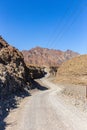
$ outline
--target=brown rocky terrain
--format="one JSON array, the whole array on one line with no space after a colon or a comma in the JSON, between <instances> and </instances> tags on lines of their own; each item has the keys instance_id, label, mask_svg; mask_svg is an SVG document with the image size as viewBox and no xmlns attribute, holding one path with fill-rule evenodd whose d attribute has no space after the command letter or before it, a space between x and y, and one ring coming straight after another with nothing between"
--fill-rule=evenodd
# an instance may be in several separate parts
<instances>
[{"instance_id":1,"label":"brown rocky terrain","mask_svg":"<svg viewBox=\"0 0 87 130\"><path fill-rule=\"evenodd\" d=\"M15 97L21 97L28 96L29 94L29 89L35 88L37 84L34 80L34 78L40 78L45 75L44 74L40 68L34 67L30 67L25 64L23 55L19 50L14 47L10 46L0 35L0 129L5 129L3 128L2 127L1 120L3 119L3 115L7 115L5 114L8 113L10 109L16 107L16 105L17 101Z\"/></svg>"},{"instance_id":2,"label":"brown rocky terrain","mask_svg":"<svg viewBox=\"0 0 87 130\"><path fill-rule=\"evenodd\" d=\"M74 58L63 63L59 69L58 70L56 78L56 81L64 83L73 84L87 85L87 55L80 55L82 56L78 56Z\"/></svg>"},{"instance_id":3,"label":"brown rocky terrain","mask_svg":"<svg viewBox=\"0 0 87 130\"><path fill-rule=\"evenodd\" d=\"M28 64L26 64L26 65L29 70L30 77L33 79L36 79L44 77L46 73L44 70L46 68L43 67L35 66Z\"/></svg>"},{"instance_id":4,"label":"brown rocky terrain","mask_svg":"<svg viewBox=\"0 0 87 130\"><path fill-rule=\"evenodd\" d=\"M11 46L1 37L0 38L0 98L3 98L5 95L5 98L7 94L8 95L13 92L13 93L18 90L20 89L21 90L26 86L29 79L29 77L27 72L27 68L24 62L24 59L22 53L17 50L17 49Z\"/></svg>"},{"instance_id":5,"label":"brown rocky terrain","mask_svg":"<svg viewBox=\"0 0 87 130\"><path fill-rule=\"evenodd\" d=\"M70 59L78 55L79 55L79 54L70 50L65 51L65 52L58 50L49 49L45 48L37 47L35 48L34 48L28 51L27 50L23 50L22 53L23 53L25 62L29 64L33 64L35 66L58 66L65 61Z\"/></svg>"},{"instance_id":6,"label":"brown rocky terrain","mask_svg":"<svg viewBox=\"0 0 87 130\"><path fill-rule=\"evenodd\" d=\"M20 95L20 93L25 91L24 89L29 86L30 86L31 80L31 79L28 73L28 68L27 68L25 63L24 60L22 53L20 52L15 48L11 46L0 36L0 129L4 129L5 124L6 123L2 122L3 118L7 115L10 109L11 108L12 108L16 107L16 103L15 94L16 96L18 92ZM22 96L21 94L20 96Z\"/></svg>"},{"instance_id":7,"label":"brown rocky terrain","mask_svg":"<svg viewBox=\"0 0 87 130\"><path fill-rule=\"evenodd\" d=\"M37 67L32 66L32 67L28 65L26 67L26 63L25 65L23 54L18 50L15 48L11 46L1 37L0 38L0 98L6 97L6 95L10 95L8 94L13 93L19 90L23 90L27 85L27 87L31 87L31 85L32 79L37 78L39 78L43 76L44 75L41 69Z\"/></svg>"}]
</instances>

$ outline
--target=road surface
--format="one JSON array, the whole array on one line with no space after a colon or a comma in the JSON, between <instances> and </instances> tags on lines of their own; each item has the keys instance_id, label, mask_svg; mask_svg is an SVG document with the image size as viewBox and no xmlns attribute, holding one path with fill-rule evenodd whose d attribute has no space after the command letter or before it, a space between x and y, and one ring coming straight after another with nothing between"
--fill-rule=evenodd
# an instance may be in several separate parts
<instances>
[{"instance_id":1,"label":"road surface","mask_svg":"<svg viewBox=\"0 0 87 130\"><path fill-rule=\"evenodd\" d=\"M14 117L14 120L11 125L10 125L5 129L8 130L87 130L87 118L86 118L78 112L78 110L68 105L66 105L62 99L58 97L58 93L62 92L61 91L61 89L57 86L56 86L45 79L42 79L42 81L44 84L44 86L46 86L50 87L50 89L42 91L37 92L37 93L30 97L28 97L27 101L23 104L21 106L17 112L13 113L15 114L8 116L11 122Z\"/></svg>"}]
</instances>

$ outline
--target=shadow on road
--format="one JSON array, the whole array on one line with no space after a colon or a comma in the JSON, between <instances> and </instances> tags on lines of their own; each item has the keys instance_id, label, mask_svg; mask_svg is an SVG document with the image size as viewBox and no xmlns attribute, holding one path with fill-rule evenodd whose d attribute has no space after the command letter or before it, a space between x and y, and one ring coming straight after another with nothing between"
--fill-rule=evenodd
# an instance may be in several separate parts
<instances>
[{"instance_id":1,"label":"shadow on road","mask_svg":"<svg viewBox=\"0 0 87 130\"><path fill-rule=\"evenodd\" d=\"M48 90L48 88L39 84L38 82L37 84L37 89L41 90L42 91Z\"/></svg>"},{"instance_id":2,"label":"shadow on road","mask_svg":"<svg viewBox=\"0 0 87 130\"><path fill-rule=\"evenodd\" d=\"M4 120L8 115L10 111L10 110L18 108L18 102L17 102L19 98L22 99L20 98L24 98L28 96L30 96L32 95L28 92L30 91L24 90L22 91L17 91L17 92L13 94L8 96L9 97L5 97L7 98L5 99L0 100L0 130L5 130L7 125L11 125L10 124L6 124L6 122ZM33 81L33 84L32 89L38 88L36 89L43 91L48 90L48 88L42 85L42 82L41 84L39 80L39 82L35 81Z\"/></svg>"},{"instance_id":3,"label":"shadow on road","mask_svg":"<svg viewBox=\"0 0 87 130\"><path fill-rule=\"evenodd\" d=\"M44 86L40 80L37 80L36 82L35 80L36 88L42 91L48 90L48 88Z\"/></svg>"},{"instance_id":4,"label":"shadow on road","mask_svg":"<svg viewBox=\"0 0 87 130\"><path fill-rule=\"evenodd\" d=\"M25 91L17 92L16 93L11 95L7 97L5 98L7 99L2 99L0 102L0 130L5 130L7 125L11 125L10 124L6 124L6 122L4 120L7 116L9 114L10 110L15 109L19 106L18 105L17 99L19 98L20 99L28 96L32 96L31 95L28 91L24 90Z\"/></svg>"}]
</instances>

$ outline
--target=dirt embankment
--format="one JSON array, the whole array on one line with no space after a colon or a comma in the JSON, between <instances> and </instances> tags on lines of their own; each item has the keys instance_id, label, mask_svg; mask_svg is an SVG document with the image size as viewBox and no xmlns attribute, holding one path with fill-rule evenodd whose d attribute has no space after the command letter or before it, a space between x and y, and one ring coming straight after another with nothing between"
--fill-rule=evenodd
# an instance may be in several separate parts
<instances>
[{"instance_id":1,"label":"dirt embankment","mask_svg":"<svg viewBox=\"0 0 87 130\"><path fill-rule=\"evenodd\" d=\"M58 70L56 78L56 81L59 82L68 84L87 85L87 55L82 55L80 56L79 56L70 60L68 60L68 61L63 63Z\"/></svg>"},{"instance_id":2,"label":"dirt embankment","mask_svg":"<svg viewBox=\"0 0 87 130\"><path fill-rule=\"evenodd\" d=\"M75 100L79 99L84 101L83 102L87 101L85 100L87 97L87 55L82 55L77 57L76 57L68 61L63 63L60 67L57 72L57 77L56 75L55 82L58 83L63 84L65 87L64 94L65 94L71 97L74 97Z\"/></svg>"}]
</instances>

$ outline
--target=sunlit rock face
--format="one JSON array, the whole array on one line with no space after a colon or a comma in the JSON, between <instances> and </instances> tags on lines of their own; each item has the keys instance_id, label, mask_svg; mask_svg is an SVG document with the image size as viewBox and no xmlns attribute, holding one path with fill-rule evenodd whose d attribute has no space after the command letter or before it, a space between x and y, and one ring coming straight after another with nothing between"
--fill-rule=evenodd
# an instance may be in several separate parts
<instances>
[{"instance_id":1,"label":"sunlit rock face","mask_svg":"<svg viewBox=\"0 0 87 130\"><path fill-rule=\"evenodd\" d=\"M28 85L30 85L26 83L29 83L30 79L28 68L26 67L23 56L21 52L19 52L19 50L11 46L0 36L0 98L7 97L5 96L11 93L13 93L17 91L22 90Z\"/></svg>"}]
</instances>

